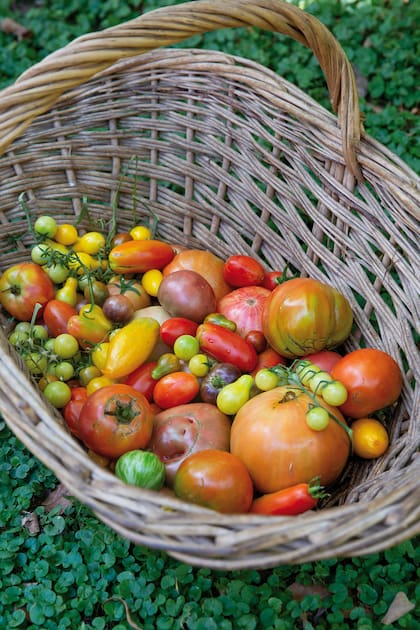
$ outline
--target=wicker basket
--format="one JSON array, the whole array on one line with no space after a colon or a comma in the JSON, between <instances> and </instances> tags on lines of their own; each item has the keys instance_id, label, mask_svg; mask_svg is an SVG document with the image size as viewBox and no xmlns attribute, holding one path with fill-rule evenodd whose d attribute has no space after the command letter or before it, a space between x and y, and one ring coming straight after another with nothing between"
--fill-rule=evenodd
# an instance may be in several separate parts
<instances>
[{"instance_id":1,"label":"wicker basket","mask_svg":"<svg viewBox=\"0 0 420 630\"><path fill-rule=\"evenodd\" d=\"M34 66L0 94L0 146L1 269L27 258L32 239L19 198L23 193L33 216L52 212L62 221L71 222L86 203L91 217L99 222L110 217L112 204L117 200L119 228L132 227L134 197L138 221L158 214L160 238L208 249L224 258L233 252L252 253L273 269L289 263L301 273L332 283L352 302L357 327L347 343L348 350L364 345L382 348L398 361L404 373L403 394L390 423L391 447L383 457L371 462L352 460L329 503L319 511L292 518L221 515L154 492L129 487L95 464L64 428L59 414L45 402L2 333L0 367L0 410L11 429L29 450L56 474L57 478L105 523L135 543L162 550L187 563L219 569L262 568L380 551L419 533L419 356L415 338L419 320L419 178L395 156L361 131L355 78L344 52L326 28L311 16L280 0L201 0L160 9L105 31L83 36ZM290 36L313 50L324 72L337 118L289 83L254 62L204 50L156 49L212 29L253 25Z\"/></svg>"}]
</instances>

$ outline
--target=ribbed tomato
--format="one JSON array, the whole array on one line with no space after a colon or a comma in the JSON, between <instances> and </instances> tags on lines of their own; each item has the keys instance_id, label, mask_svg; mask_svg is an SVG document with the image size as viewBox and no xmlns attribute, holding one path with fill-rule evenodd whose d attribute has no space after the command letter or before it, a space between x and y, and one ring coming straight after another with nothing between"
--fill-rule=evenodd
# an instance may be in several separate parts
<instances>
[{"instance_id":1,"label":"ribbed tomato","mask_svg":"<svg viewBox=\"0 0 420 630\"><path fill-rule=\"evenodd\" d=\"M261 286L252 285L238 288L230 292L219 301L217 307L218 312L222 314L229 320L235 322L236 326L236 332L244 337L251 331L263 331L263 311L267 298L272 294L269 290Z\"/></svg>"},{"instance_id":2,"label":"ribbed tomato","mask_svg":"<svg viewBox=\"0 0 420 630\"><path fill-rule=\"evenodd\" d=\"M273 290L265 302L263 316L263 330L269 344L282 355L290 358L303 356L325 349L331 349L341 344L349 335L352 327L353 317L352 310L348 301L342 294L333 287L311 278L294 278L283 283Z\"/></svg>"}]
</instances>

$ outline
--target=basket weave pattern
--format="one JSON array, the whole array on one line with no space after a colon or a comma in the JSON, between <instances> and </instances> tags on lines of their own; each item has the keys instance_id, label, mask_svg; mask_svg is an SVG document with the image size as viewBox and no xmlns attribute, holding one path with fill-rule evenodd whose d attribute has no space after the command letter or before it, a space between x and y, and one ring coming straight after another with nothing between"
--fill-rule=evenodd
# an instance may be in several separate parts
<instances>
[{"instance_id":1,"label":"basket weave pattern","mask_svg":"<svg viewBox=\"0 0 420 630\"><path fill-rule=\"evenodd\" d=\"M103 521L133 542L166 551L189 564L225 569L272 566L346 555L356 556L383 549L419 533L420 492L419 487L419 355L415 337L419 322L419 179L405 164L362 131L353 72L340 46L320 22L289 4L274 0L221 2L205 0L159 9L113 29L83 36L30 69L0 95L0 269L28 259L32 238L18 197L23 193L33 217L52 212L62 222L72 222L86 204L91 218L100 224L111 217L111 205L117 202L119 229L131 228L134 211L137 222L158 214L161 239L210 250L224 258L234 252L252 254L273 270L289 264L303 274L331 283L350 300L357 325L346 346L349 351L362 345L382 348L398 361L404 374L403 394L389 425L391 445L385 456L372 462L352 461L325 508L293 519L221 515L154 492L128 487L90 460L81 446L64 430L60 415L44 401L2 333L0 340L0 411L19 439L67 486L69 492L89 506ZM256 26L288 35L313 49L323 70L338 119L294 86L252 61L210 51L159 49L196 33L231 26Z\"/></svg>"}]
</instances>

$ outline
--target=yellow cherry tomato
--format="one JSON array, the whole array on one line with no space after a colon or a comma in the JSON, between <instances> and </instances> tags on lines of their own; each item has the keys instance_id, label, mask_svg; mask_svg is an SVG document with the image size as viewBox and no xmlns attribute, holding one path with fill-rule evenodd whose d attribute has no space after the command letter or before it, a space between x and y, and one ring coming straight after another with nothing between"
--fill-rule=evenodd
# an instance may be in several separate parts
<instances>
[{"instance_id":1,"label":"yellow cherry tomato","mask_svg":"<svg viewBox=\"0 0 420 630\"><path fill-rule=\"evenodd\" d=\"M74 243L73 247L73 251L94 255L98 254L105 245L105 239L104 235L99 232L95 231L91 231L84 234Z\"/></svg>"},{"instance_id":2,"label":"yellow cherry tomato","mask_svg":"<svg viewBox=\"0 0 420 630\"><path fill-rule=\"evenodd\" d=\"M75 226L71 224L66 223L62 224L59 224L54 235L54 240L59 243L66 246L73 245L77 240L79 236L78 232Z\"/></svg>"},{"instance_id":3,"label":"yellow cherry tomato","mask_svg":"<svg viewBox=\"0 0 420 630\"><path fill-rule=\"evenodd\" d=\"M210 361L206 354L198 353L191 358L188 363L188 367L191 373L195 376L199 378L206 376L210 368Z\"/></svg>"},{"instance_id":4,"label":"yellow cherry tomato","mask_svg":"<svg viewBox=\"0 0 420 630\"><path fill-rule=\"evenodd\" d=\"M141 279L141 283L143 287L147 294L153 297L156 297L158 293L159 287L163 279L163 275L161 271L157 269L151 269L144 273Z\"/></svg>"},{"instance_id":5,"label":"yellow cherry tomato","mask_svg":"<svg viewBox=\"0 0 420 630\"><path fill-rule=\"evenodd\" d=\"M153 238L152 232L151 231L148 227L141 225L137 225L132 228L129 233L133 240L149 240Z\"/></svg>"},{"instance_id":6,"label":"yellow cherry tomato","mask_svg":"<svg viewBox=\"0 0 420 630\"><path fill-rule=\"evenodd\" d=\"M68 262L69 269L76 271L78 275L82 275L86 273L86 270L91 271L97 269L101 263L96 259L92 257L89 253L85 252L75 252L70 258Z\"/></svg>"},{"instance_id":7,"label":"yellow cherry tomato","mask_svg":"<svg viewBox=\"0 0 420 630\"><path fill-rule=\"evenodd\" d=\"M116 381L105 376L99 376L90 380L86 386L86 391L88 396L99 389L114 384Z\"/></svg>"}]
</instances>

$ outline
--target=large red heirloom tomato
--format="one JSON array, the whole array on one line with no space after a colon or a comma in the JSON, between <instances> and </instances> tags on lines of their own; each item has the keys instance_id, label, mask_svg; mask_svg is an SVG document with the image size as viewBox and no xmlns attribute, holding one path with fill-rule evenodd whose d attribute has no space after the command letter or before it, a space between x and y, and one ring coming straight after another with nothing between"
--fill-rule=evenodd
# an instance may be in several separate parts
<instances>
[{"instance_id":1,"label":"large red heirloom tomato","mask_svg":"<svg viewBox=\"0 0 420 630\"><path fill-rule=\"evenodd\" d=\"M271 292L267 289L261 286L256 286L252 285L238 288L230 292L221 299L217 305L217 310L227 318L236 324L236 332L244 337L251 331L263 331L262 320L263 308L266 301Z\"/></svg>"},{"instance_id":2,"label":"large red heirloom tomato","mask_svg":"<svg viewBox=\"0 0 420 630\"><path fill-rule=\"evenodd\" d=\"M269 344L282 355L289 358L301 356L338 346L347 338L351 331L353 319L352 309L346 298L333 287L311 278L294 278L283 283L273 290L264 305L263 318L263 330Z\"/></svg>"},{"instance_id":3,"label":"large red heirloom tomato","mask_svg":"<svg viewBox=\"0 0 420 630\"><path fill-rule=\"evenodd\" d=\"M101 455L111 458L116 458L128 451L138 449L145 449L150 439L153 428L153 414L151 406L144 395L126 384L116 384L103 387L90 394L81 410L78 425L78 436L88 448Z\"/></svg>"},{"instance_id":4,"label":"large red heirloom tomato","mask_svg":"<svg viewBox=\"0 0 420 630\"><path fill-rule=\"evenodd\" d=\"M335 482L343 470L349 456L351 444L344 418L336 408L330 407L319 398L318 402L337 418L341 423L331 419L326 429L318 432L309 428L306 419L306 413L313 405L313 399L302 389L292 386L281 386L253 397L243 405L236 415L232 424L230 449L232 453L241 459L247 467L256 488L260 493L270 493L303 482L309 482L315 477L320 477L320 484L326 486Z\"/></svg>"},{"instance_id":5,"label":"large red heirloom tomato","mask_svg":"<svg viewBox=\"0 0 420 630\"><path fill-rule=\"evenodd\" d=\"M0 303L8 313L18 320L23 321L30 321L36 304L43 306L54 297L54 286L50 278L40 265L29 262L23 262L12 266L5 270L0 279Z\"/></svg>"}]
</instances>

